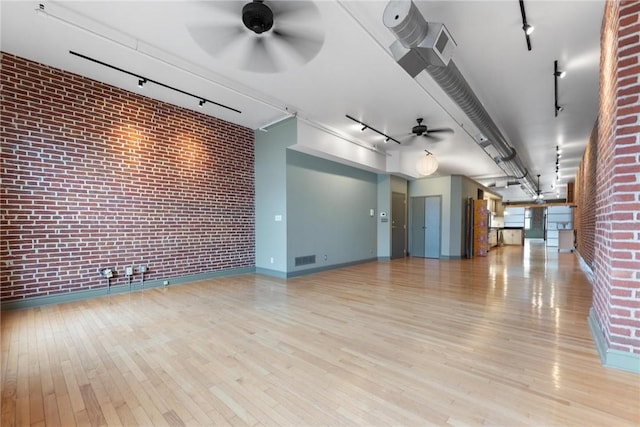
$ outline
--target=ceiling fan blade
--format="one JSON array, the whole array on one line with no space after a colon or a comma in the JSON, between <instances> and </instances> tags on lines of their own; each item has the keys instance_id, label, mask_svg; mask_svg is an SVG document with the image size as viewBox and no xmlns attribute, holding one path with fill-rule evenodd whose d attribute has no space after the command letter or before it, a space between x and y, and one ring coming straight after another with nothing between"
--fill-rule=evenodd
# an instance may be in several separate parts
<instances>
[{"instance_id":1,"label":"ceiling fan blade","mask_svg":"<svg viewBox=\"0 0 640 427\"><path fill-rule=\"evenodd\" d=\"M260 36L256 37L253 37L252 45L245 56L245 60L243 64L243 68L249 71L252 71L264 73L273 73L279 71L279 67L274 60L273 56L270 52L267 45L267 38Z\"/></svg>"},{"instance_id":2,"label":"ceiling fan blade","mask_svg":"<svg viewBox=\"0 0 640 427\"><path fill-rule=\"evenodd\" d=\"M310 1L286 0L278 0L274 1L270 1L267 3L272 9L278 22L286 21L300 23L303 21L312 20L317 22L320 18L320 14L316 6Z\"/></svg>"},{"instance_id":3,"label":"ceiling fan blade","mask_svg":"<svg viewBox=\"0 0 640 427\"><path fill-rule=\"evenodd\" d=\"M413 134L409 134L409 135L405 137L400 140L402 146L408 146L412 145L417 141L418 137L417 135Z\"/></svg>"},{"instance_id":4,"label":"ceiling fan blade","mask_svg":"<svg viewBox=\"0 0 640 427\"><path fill-rule=\"evenodd\" d=\"M222 54L233 45L240 41L245 33L241 25L231 24L221 26L201 25L189 27L188 31L196 43L206 52L210 55L216 57Z\"/></svg>"},{"instance_id":5,"label":"ceiling fan blade","mask_svg":"<svg viewBox=\"0 0 640 427\"><path fill-rule=\"evenodd\" d=\"M429 131L429 132L422 135L423 136L426 138L430 139L434 141L441 141L442 139L443 138L434 135L430 135L431 131Z\"/></svg>"},{"instance_id":6,"label":"ceiling fan blade","mask_svg":"<svg viewBox=\"0 0 640 427\"><path fill-rule=\"evenodd\" d=\"M450 128L444 128L430 129L430 128L426 131L429 133L454 133L454 130Z\"/></svg>"},{"instance_id":7,"label":"ceiling fan blade","mask_svg":"<svg viewBox=\"0 0 640 427\"><path fill-rule=\"evenodd\" d=\"M298 58L300 63L305 63L316 57L322 46L325 38L321 35L306 31L300 30L278 28L273 30L273 35L278 41L282 41L284 46Z\"/></svg>"},{"instance_id":8,"label":"ceiling fan blade","mask_svg":"<svg viewBox=\"0 0 640 427\"><path fill-rule=\"evenodd\" d=\"M218 0L214 1L207 1L201 2L205 5L211 8L216 10L211 12L214 13L218 16L222 14L229 18L234 20L238 20L238 16L241 16L243 5L244 7L245 2L241 2L230 0Z\"/></svg>"}]
</instances>

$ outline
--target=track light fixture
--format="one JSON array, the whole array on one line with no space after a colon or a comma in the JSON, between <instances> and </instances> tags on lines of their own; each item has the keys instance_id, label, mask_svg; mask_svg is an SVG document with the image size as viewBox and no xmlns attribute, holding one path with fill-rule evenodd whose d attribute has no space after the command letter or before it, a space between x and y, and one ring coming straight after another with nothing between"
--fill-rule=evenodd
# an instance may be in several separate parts
<instances>
[{"instance_id":1,"label":"track light fixture","mask_svg":"<svg viewBox=\"0 0 640 427\"><path fill-rule=\"evenodd\" d=\"M527 22L526 14L524 4L524 0L519 0L519 2L521 13L523 26L522 27L525 34L527 48L530 52L532 49L530 35L534 32L534 27Z\"/></svg>"},{"instance_id":2,"label":"track light fixture","mask_svg":"<svg viewBox=\"0 0 640 427\"><path fill-rule=\"evenodd\" d=\"M70 50L69 53L80 58L84 59L109 68L129 75L138 78L138 86L142 87L145 83L149 82L154 84L183 94L200 100L200 106L202 107L206 101L207 102L240 114L240 110L225 105L217 102L206 99L202 97L160 82L123 69L118 67L93 58L87 56Z\"/></svg>"},{"instance_id":3,"label":"track light fixture","mask_svg":"<svg viewBox=\"0 0 640 427\"><path fill-rule=\"evenodd\" d=\"M528 36L532 34L534 31L535 29L536 28L528 24L524 24L526 25L523 25L523 29L526 35Z\"/></svg>"},{"instance_id":4,"label":"track light fixture","mask_svg":"<svg viewBox=\"0 0 640 427\"><path fill-rule=\"evenodd\" d=\"M558 181L560 180L559 169L559 161L561 157L561 153L562 151L559 146L556 146L556 161L555 165L556 181Z\"/></svg>"},{"instance_id":5,"label":"track light fixture","mask_svg":"<svg viewBox=\"0 0 640 427\"><path fill-rule=\"evenodd\" d=\"M355 118L349 115L345 115L347 118L363 126L361 130L362 131L366 131L364 130L369 129L373 131L386 138L385 143L391 140L397 143L397 144L401 144L401 142L394 138L386 134Z\"/></svg>"},{"instance_id":6,"label":"track light fixture","mask_svg":"<svg viewBox=\"0 0 640 427\"><path fill-rule=\"evenodd\" d=\"M199 107L202 108L204 105L206 101L204 99L200 99L199 103Z\"/></svg>"},{"instance_id":7,"label":"track light fixture","mask_svg":"<svg viewBox=\"0 0 640 427\"><path fill-rule=\"evenodd\" d=\"M564 111L564 107L558 104L558 78L562 78L566 75L566 71L560 71L558 68L558 62L556 59L554 62L554 99L555 113L555 117L557 117L559 112Z\"/></svg>"},{"instance_id":8,"label":"track light fixture","mask_svg":"<svg viewBox=\"0 0 640 427\"><path fill-rule=\"evenodd\" d=\"M563 78L566 76L566 71L555 71L554 74L558 77L562 79Z\"/></svg>"}]
</instances>

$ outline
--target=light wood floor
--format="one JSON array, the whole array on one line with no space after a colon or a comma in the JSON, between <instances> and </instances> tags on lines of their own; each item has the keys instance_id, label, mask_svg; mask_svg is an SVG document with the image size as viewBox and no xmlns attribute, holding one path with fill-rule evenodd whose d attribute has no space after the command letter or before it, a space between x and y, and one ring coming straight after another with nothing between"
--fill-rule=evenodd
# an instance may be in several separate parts
<instances>
[{"instance_id":1,"label":"light wood floor","mask_svg":"<svg viewBox=\"0 0 640 427\"><path fill-rule=\"evenodd\" d=\"M40 308L2 313L2 426L21 425L329 425L518 425L615 426L640 424L640 376L602 367L586 324L592 291L573 254L552 252L536 244L527 249L507 247L492 251L487 258L447 261L411 259L365 264L285 281L256 275L246 275Z\"/></svg>"}]
</instances>

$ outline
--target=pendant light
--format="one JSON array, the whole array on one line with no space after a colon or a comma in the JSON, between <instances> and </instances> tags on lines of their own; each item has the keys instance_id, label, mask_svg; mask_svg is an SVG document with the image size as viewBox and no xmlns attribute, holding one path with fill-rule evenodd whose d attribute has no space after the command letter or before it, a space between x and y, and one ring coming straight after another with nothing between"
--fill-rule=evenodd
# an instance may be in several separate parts
<instances>
[{"instance_id":1,"label":"pendant light","mask_svg":"<svg viewBox=\"0 0 640 427\"><path fill-rule=\"evenodd\" d=\"M424 176L422 177L431 175L437 171L438 167L438 162L434 155L425 149L426 156L420 157L416 165L416 169L419 175Z\"/></svg>"}]
</instances>

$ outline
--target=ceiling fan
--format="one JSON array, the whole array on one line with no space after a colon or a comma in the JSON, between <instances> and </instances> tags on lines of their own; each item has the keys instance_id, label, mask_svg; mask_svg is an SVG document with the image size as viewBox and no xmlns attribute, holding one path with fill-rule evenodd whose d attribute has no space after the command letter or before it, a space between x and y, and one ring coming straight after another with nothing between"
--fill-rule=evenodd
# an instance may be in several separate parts
<instances>
[{"instance_id":1,"label":"ceiling fan","mask_svg":"<svg viewBox=\"0 0 640 427\"><path fill-rule=\"evenodd\" d=\"M545 203L545 199L544 194L546 193L542 191L540 185L540 174L538 174L537 177L537 189L536 194L534 198L535 203L540 204L541 204Z\"/></svg>"},{"instance_id":2,"label":"ceiling fan","mask_svg":"<svg viewBox=\"0 0 640 427\"><path fill-rule=\"evenodd\" d=\"M436 140L440 140L440 138L432 134L438 133L453 133L454 131L449 128L441 128L431 129L426 125L422 123L424 118L416 118L417 125L413 126L411 133L414 136L423 136L430 139Z\"/></svg>"},{"instance_id":3,"label":"ceiling fan","mask_svg":"<svg viewBox=\"0 0 640 427\"><path fill-rule=\"evenodd\" d=\"M282 0L253 0L246 4L236 1L225 1L205 2L206 6L214 9L210 15L205 15L205 21L188 26L188 31L196 43L208 54L234 67L253 72L268 73L280 72L293 67L302 65L310 61L319 53L324 41L320 11L312 1Z\"/></svg>"}]
</instances>

